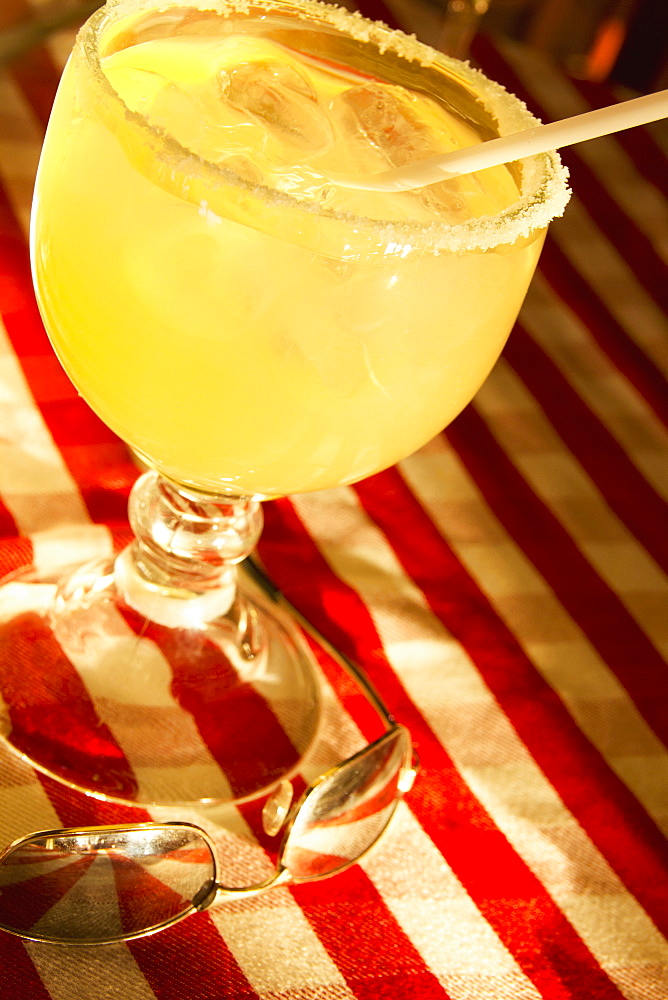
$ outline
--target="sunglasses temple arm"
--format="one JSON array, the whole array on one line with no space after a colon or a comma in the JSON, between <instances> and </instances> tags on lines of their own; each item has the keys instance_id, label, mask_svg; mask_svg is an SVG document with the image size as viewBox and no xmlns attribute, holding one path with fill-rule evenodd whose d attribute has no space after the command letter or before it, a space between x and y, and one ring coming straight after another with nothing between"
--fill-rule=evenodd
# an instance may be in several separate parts
<instances>
[{"instance_id":1,"label":"sunglasses temple arm","mask_svg":"<svg viewBox=\"0 0 668 1000\"><path fill-rule=\"evenodd\" d=\"M247 574L274 603L282 607L316 642L320 644L331 657L348 673L354 678L363 689L368 699L389 729L396 724L396 720L359 665L336 647L307 619L292 605L282 592L259 566L253 557L248 557L241 566Z\"/></svg>"}]
</instances>

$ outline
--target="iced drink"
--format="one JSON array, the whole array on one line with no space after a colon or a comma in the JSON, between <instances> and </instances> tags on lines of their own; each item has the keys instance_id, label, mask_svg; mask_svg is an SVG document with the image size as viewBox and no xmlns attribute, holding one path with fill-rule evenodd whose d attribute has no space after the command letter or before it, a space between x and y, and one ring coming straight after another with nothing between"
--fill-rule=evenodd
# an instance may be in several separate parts
<instances>
[{"instance_id":1,"label":"iced drink","mask_svg":"<svg viewBox=\"0 0 668 1000\"><path fill-rule=\"evenodd\" d=\"M56 351L75 385L101 418L153 466L174 481L214 492L275 496L349 483L389 466L424 443L460 412L489 373L512 327L537 262L546 225L566 204L566 186L556 155L488 170L413 192L382 194L338 188L329 178L336 173L370 174L534 124L523 105L479 74L401 35L341 10L314 3L239 3L220 0L150 9L151 3L120 0L110 27L99 13L99 63L92 69L76 54L66 69L52 117L39 174L34 222L34 270L40 305Z\"/></svg>"}]
</instances>

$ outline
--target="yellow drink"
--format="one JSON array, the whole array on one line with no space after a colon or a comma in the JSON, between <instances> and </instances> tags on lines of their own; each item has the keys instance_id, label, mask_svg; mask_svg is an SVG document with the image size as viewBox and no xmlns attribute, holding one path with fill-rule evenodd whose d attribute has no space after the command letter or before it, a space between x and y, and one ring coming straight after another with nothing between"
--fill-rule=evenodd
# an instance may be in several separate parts
<instances>
[{"instance_id":1,"label":"yellow drink","mask_svg":"<svg viewBox=\"0 0 668 1000\"><path fill-rule=\"evenodd\" d=\"M161 14L147 12L148 3L123 0L115 5L116 27L105 29L104 11L97 15L101 64L93 67L76 51L61 82L40 167L34 212L33 263L40 306L55 349L75 385L104 421L162 474L207 491L271 496L318 489L360 479L394 463L433 436L467 404L492 367L512 327L537 261L546 224L566 204L566 186L555 157L541 157L524 169L497 168L414 193L380 194L339 190L327 180L330 171L371 173L534 123L519 103L474 72L405 38L333 8L310 3L253 3L250 8L218 0L169 8Z\"/></svg>"}]
</instances>

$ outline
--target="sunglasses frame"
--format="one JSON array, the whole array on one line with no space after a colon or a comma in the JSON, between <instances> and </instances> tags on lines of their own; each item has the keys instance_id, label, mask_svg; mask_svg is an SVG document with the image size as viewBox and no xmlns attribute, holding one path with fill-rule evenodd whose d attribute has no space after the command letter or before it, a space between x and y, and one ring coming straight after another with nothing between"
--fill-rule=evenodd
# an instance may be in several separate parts
<instances>
[{"instance_id":1,"label":"sunglasses frame","mask_svg":"<svg viewBox=\"0 0 668 1000\"><path fill-rule=\"evenodd\" d=\"M174 925L189 916L230 899L241 899L259 895L277 886L323 880L341 873L360 861L373 847L388 827L400 798L409 790L417 772L409 734L405 727L395 723L387 732L345 760L329 769L308 786L286 815L282 825L283 834L274 873L261 883L247 887L227 887L218 882L219 864L217 851L211 836L197 824L182 822L124 824L49 830L32 833L18 839L0 853L0 865L18 849L37 839L107 835L112 837L116 833L169 830L177 828L194 831L208 847L212 865L212 875L184 909L169 918L142 929L100 939L71 938L58 938L9 927L0 923L0 929L26 940L77 946L97 946L119 943L151 935ZM294 875L283 861L293 828L307 801L323 782L328 781L342 769L354 763L394 735L403 735L405 753L404 762L398 772L396 793L385 822L380 830L359 854L343 863L333 871L309 876Z\"/></svg>"},{"instance_id":2,"label":"sunglasses frame","mask_svg":"<svg viewBox=\"0 0 668 1000\"><path fill-rule=\"evenodd\" d=\"M77 946L97 946L120 943L151 935L174 925L194 913L203 911L226 900L248 898L282 885L318 881L341 873L360 861L373 847L388 827L399 801L412 786L420 766L418 757L412 746L409 731L396 721L369 680L357 664L337 649L306 619L296 610L256 563L248 559L244 564L245 571L273 602L282 606L357 683L385 725L384 733L351 756L330 768L312 782L295 803L285 807L285 815L279 815L279 824L266 832L272 835L283 832L278 852L275 872L262 882L250 887L226 887L218 882L219 866L216 848L210 835L197 824L182 822L122 824L51 830L35 832L17 839L0 853L0 866L17 849L38 838L73 836L88 836L107 833L180 828L194 830L205 843L211 855L212 876L202 887L184 911L142 930L129 932L103 939L55 938L14 929L0 924L0 929L26 940ZM386 820L381 829L361 852L332 871L321 874L306 876L293 875L283 861L293 828L308 799L322 783L328 781L344 768L367 755L395 734L402 735L404 742L404 761L398 772L396 793ZM272 802L275 792L266 801ZM279 782L278 789L286 783Z\"/></svg>"}]
</instances>

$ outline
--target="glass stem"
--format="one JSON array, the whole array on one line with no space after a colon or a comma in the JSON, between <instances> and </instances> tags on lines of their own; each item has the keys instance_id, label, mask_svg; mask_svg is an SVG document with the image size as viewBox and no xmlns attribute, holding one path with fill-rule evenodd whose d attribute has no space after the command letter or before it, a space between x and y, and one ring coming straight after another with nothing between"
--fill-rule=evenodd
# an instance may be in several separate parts
<instances>
[{"instance_id":1,"label":"glass stem","mask_svg":"<svg viewBox=\"0 0 668 1000\"><path fill-rule=\"evenodd\" d=\"M130 496L129 513L135 539L117 558L115 566L116 585L126 603L153 622L170 627L196 627L215 620L228 613L236 598L236 565L253 550L261 534L263 517L260 503L246 497L224 497L201 493L193 489L174 485L154 472L147 472L138 479Z\"/></svg>"}]
</instances>

